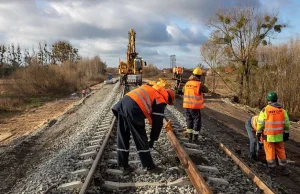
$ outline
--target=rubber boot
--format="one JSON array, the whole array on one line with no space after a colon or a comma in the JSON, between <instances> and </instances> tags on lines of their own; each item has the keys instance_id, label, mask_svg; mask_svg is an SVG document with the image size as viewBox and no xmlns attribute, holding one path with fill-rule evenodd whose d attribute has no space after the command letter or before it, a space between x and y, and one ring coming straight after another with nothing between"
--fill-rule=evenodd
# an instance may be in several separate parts
<instances>
[{"instance_id":1,"label":"rubber boot","mask_svg":"<svg viewBox=\"0 0 300 194\"><path fill-rule=\"evenodd\" d=\"M197 138L199 138L199 134L194 134L194 138L193 142L195 143L199 143L199 139Z\"/></svg>"},{"instance_id":2,"label":"rubber boot","mask_svg":"<svg viewBox=\"0 0 300 194\"><path fill-rule=\"evenodd\" d=\"M193 141L193 133L190 133L188 134L189 138L189 143L192 143Z\"/></svg>"}]
</instances>

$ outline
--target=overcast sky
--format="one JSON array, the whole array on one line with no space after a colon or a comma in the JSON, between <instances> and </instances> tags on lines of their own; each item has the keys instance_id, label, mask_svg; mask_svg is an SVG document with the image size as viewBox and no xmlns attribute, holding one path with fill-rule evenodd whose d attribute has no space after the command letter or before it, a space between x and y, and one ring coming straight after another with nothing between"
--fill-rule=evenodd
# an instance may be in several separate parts
<instances>
[{"instance_id":1,"label":"overcast sky","mask_svg":"<svg viewBox=\"0 0 300 194\"><path fill-rule=\"evenodd\" d=\"M128 41L128 32L131 27L136 30L136 48L138 53L149 63L153 63L160 67L168 67L170 55L176 54L177 63L186 67L194 67L201 61L200 54L200 45L206 41L210 31L209 29L205 27L205 23L215 12L217 8L224 7L252 5L261 9L280 10L280 19L285 22L289 22L289 27L283 30L285 31L277 36L277 42L287 40L292 36L296 35L298 30L300 1L293 0L175 0L0 0L0 44L8 44L12 43L20 45L22 49L31 48L34 44L36 49L39 42L47 42L49 45L58 40L66 40L79 49L80 55L88 57L98 55L110 66L117 67L119 58L125 60Z\"/></svg>"}]
</instances>

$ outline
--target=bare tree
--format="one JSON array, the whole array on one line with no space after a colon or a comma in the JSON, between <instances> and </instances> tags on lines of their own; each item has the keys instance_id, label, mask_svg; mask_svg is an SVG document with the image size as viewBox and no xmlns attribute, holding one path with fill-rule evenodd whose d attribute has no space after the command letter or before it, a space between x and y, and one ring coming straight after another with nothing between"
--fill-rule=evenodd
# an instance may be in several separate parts
<instances>
[{"instance_id":1,"label":"bare tree","mask_svg":"<svg viewBox=\"0 0 300 194\"><path fill-rule=\"evenodd\" d=\"M274 35L274 33L279 33L285 25L281 24L278 24L277 14L264 14L259 12L256 8L252 7L236 7L226 11L217 11L216 17L209 19L208 26L215 29L214 33L219 34L214 40L216 44L223 44L227 46L227 50L232 56L232 60L238 63L240 66L241 71L240 76L239 90L238 94L240 98L244 97L247 103L249 100L249 94L250 71L252 65L257 65L257 62L254 56L257 48L260 44L266 45L267 43L266 38ZM244 84L246 87L246 92L244 92Z\"/></svg>"},{"instance_id":2,"label":"bare tree","mask_svg":"<svg viewBox=\"0 0 300 194\"><path fill-rule=\"evenodd\" d=\"M216 67L222 63L223 49L221 45L215 44L212 40L208 40L207 42L200 47L200 51L202 58L203 61L209 66L211 70L212 82L212 92L215 93L216 85Z\"/></svg>"}]
</instances>

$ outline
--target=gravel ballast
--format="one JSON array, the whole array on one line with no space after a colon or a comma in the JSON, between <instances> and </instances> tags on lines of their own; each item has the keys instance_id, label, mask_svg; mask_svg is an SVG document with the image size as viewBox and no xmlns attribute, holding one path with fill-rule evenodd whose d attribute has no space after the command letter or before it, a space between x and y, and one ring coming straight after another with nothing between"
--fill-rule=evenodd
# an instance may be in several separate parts
<instances>
[{"instance_id":1,"label":"gravel ballast","mask_svg":"<svg viewBox=\"0 0 300 194\"><path fill-rule=\"evenodd\" d=\"M109 111L114 102L115 102L120 94L119 89L119 84L111 85L112 88L101 103L94 103L93 106L88 107L89 111L88 110L89 115L83 120L79 120L76 124L75 128L69 136L65 138L58 141L53 140L53 145L49 149L46 157L49 157L45 162L41 163L34 168L34 172L24 179L15 185L11 193L40 193L47 190L51 185L57 185L74 180L74 176L69 173L77 169L75 163L79 161L78 154L83 153L84 148L87 146L90 136L97 127L101 126L101 120L103 120Z\"/></svg>"},{"instance_id":2,"label":"gravel ballast","mask_svg":"<svg viewBox=\"0 0 300 194\"><path fill-rule=\"evenodd\" d=\"M190 157L196 165L202 165L213 166L218 168L219 172L218 174L213 174L209 172L201 172L201 175L207 177L222 178L228 181L230 183L227 185L222 185L218 186L214 184L214 185L209 181L207 181L208 185L212 188L213 192L232 193L237 193L256 192L259 190L254 183L244 175L242 171L238 168L228 156L219 149L219 142L217 142L210 136L204 133L206 127L204 125L201 133L200 142L197 144L200 146L199 150L201 150L205 153L192 156ZM172 121L176 124L180 124L181 129L186 129L186 123L184 115L175 108L177 107L168 106L167 111L171 116Z\"/></svg>"}]
</instances>

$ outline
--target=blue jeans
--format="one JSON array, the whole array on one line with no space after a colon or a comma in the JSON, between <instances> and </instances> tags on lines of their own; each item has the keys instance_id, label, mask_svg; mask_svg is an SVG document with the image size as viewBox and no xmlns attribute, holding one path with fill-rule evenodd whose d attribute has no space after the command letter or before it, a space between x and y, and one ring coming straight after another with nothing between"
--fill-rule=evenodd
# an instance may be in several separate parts
<instances>
[{"instance_id":1,"label":"blue jeans","mask_svg":"<svg viewBox=\"0 0 300 194\"><path fill-rule=\"evenodd\" d=\"M246 120L245 127L247 131L250 142L250 151L251 155L256 155L256 151L259 147L258 142L256 139L256 137L254 129L253 129L251 124L251 120L250 118L247 122ZM256 146L256 150L255 148Z\"/></svg>"}]
</instances>

